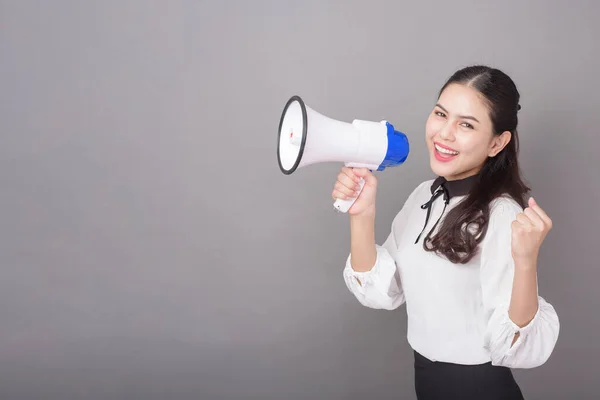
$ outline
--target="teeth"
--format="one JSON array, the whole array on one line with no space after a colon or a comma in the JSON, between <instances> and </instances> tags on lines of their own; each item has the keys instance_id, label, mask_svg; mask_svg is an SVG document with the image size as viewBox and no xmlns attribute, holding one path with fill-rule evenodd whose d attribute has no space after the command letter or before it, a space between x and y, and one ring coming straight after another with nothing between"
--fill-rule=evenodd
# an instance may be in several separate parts
<instances>
[{"instance_id":1,"label":"teeth","mask_svg":"<svg viewBox=\"0 0 600 400\"><path fill-rule=\"evenodd\" d=\"M436 144L435 147L440 153L442 153L452 155L457 155L458 153L458 152L453 151L442 148Z\"/></svg>"}]
</instances>

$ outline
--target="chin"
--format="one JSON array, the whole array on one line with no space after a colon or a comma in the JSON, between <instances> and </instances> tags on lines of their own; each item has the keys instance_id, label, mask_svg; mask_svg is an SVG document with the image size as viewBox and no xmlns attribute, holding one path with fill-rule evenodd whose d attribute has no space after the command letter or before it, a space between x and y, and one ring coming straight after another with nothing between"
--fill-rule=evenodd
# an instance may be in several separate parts
<instances>
[{"instance_id":1,"label":"chin","mask_svg":"<svg viewBox=\"0 0 600 400\"><path fill-rule=\"evenodd\" d=\"M447 177L454 175L454 170L453 170L449 168L439 167L441 166L437 165L436 161L434 161L430 163L430 167L432 171L436 176L440 176Z\"/></svg>"},{"instance_id":2,"label":"chin","mask_svg":"<svg viewBox=\"0 0 600 400\"><path fill-rule=\"evenodd\" d=\"M454 161L449 163L440 162L440 161L436 159L435 155L431 153L430 156L430 167L434 174L441 176L447 176L454 175L457 169Z\"/></svg>"}]
</instances>

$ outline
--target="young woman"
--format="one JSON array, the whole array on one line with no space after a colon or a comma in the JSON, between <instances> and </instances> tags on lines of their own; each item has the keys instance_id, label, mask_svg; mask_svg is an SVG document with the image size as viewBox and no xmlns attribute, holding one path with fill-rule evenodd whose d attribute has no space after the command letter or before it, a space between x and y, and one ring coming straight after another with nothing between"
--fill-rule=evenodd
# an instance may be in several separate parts
<instances>
[{"instance_id":1,"label":"young woman","mask_svg":"<svg viewBox=\"0 0 600 400\"><path fill-rule=\"evenodd\" d=\"M415 387L418 400L449 399L523 399L520 388L512 377L511 368L532 368L543 364L551 355L559 334L559 321L553 306L538 295L537 262L540 247L553 222L534 199L524 197L529 189L523 182L519 173L517 128L520 96L512 80L500 70L483 66L472 66L457 71L441 89L437 102L426 123L426 141L432 171L438 178L421 183L410 195L392 223L390 234L381 247L375 243L374 225L377 179L369 170L342 168L332 194L334 199L356 197L360 176L366 180L364 188L350 209L351 247L343 275L348 288L365 307L393 310L406 302L408 320L407 339L414 351Z\"/></svg>"}]
</instances>

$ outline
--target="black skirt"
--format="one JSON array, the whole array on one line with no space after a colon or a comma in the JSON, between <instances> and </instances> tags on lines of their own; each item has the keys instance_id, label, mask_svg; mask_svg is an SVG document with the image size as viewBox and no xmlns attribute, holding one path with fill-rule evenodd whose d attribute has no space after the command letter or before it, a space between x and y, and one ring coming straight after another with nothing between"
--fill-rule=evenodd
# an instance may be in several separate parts
<instances>
[{"instance_id":1,"label":"black skirt","mask_svg":"<svg viewBox=\"0 0 600 400\"><path fill-rule=\"evenodd\" d=\"M499 366L495 366L490 363L475 365L463 365L441 362L433 362L415 351L414 353L415 359L414 363L415 371L415 389L418 400L451 400L455 399L466 400L476 399L481 400L524 400L523 395L509 368Z\"/></svg>"}]
</instances>

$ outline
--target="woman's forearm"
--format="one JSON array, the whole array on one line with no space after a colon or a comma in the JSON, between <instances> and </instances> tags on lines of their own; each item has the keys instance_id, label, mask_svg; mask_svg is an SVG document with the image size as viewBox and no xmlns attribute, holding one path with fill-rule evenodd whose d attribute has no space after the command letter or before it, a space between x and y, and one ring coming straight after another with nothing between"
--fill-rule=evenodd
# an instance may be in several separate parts
<instances>
[{"instance_id":1,"label":"woman's forearm","mask_svg":"<svg viewBox=\"0 0 600 400\"><path fill-rule=\"evenodd\" d=\"M511 227L512 233L511 250L515 266L511 301L509 308L509 317L518 327L523 327L530 323L538 311L537 274L537 265L540 246L546 235L552 227L552 221L545 212L531 196L528 201L528 205L522 213L518 214Z\"/></svg>"},{"instance_id":2,"label":"woman's forearm","mask_svg":"<svg viewBox=\"0 0 600 400\"><path fill-rule=\"evenodd\" d=\"M515 268L512 292L511 300L509 308L509 316L512 321L520 327L526 326L534 317L538 309L537 278L537 259L515 259Z\"/></svg>"},{"instance_id":3,"label":"woman's forearm","mask_svg":"<svg viewBox=\"0 0 600 400\"><path fill-rule=\"evenodd\" d=\"M363 272L371 270L375 263L376 259L376 245L375 243L374 216L351 216L350 219L351 241L351 265L354 270L359 272Z\"/></svg>"}]
</instances>

